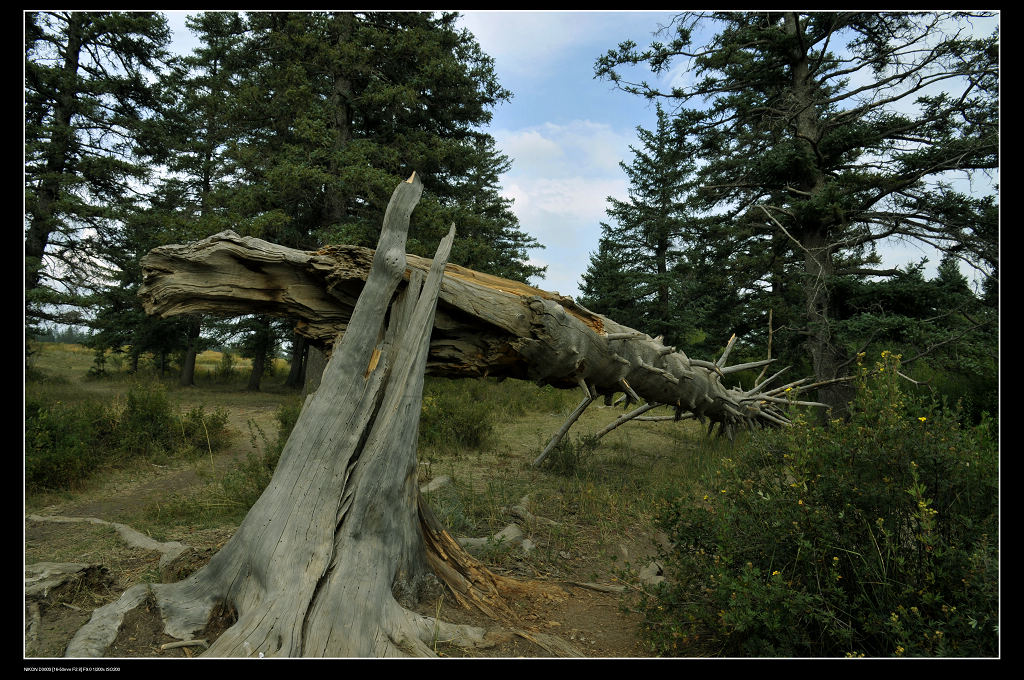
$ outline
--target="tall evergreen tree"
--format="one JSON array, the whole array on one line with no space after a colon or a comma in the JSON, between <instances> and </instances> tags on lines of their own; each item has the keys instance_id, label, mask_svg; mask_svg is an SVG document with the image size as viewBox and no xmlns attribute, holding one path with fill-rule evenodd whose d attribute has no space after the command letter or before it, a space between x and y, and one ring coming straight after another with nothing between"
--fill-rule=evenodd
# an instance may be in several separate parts
<instances>
[{"instance_id":1,"label":"tall evergreen tree","mask_svg":"<svg viewBox=\"0 0 1024 680\"><path fill-rule=\"evenodd\" d=\"M168 216L168 225L177 225L177 234L168 236L182 241L202 238L232 226L232 217L218 201L218 190L224 187L229 169L225 156L226 144L238 134L237 116L231 107L240 73L246 68L240 49L245 37L244 23L236 12L207 12L186 18L186 25L201 42L193 53L182 58L181 68L168 73L166 87L177 94L174 106L163 119L169 153L164 160L170 175L163 181L177 186L182 199L178 205L170 207L174 214ZM180 384L186 386L194 383L195 361L201 342L202 318L192 315L187 321L186 339L181 366Z\"/></svg>"},{"instance_id":2,"label":"tall evergreen tree","mask_svg":"<svg viewBox=\"0 0 1024 680\"><path fill-rule=\"evenodd\" d=\"M616 263L592 259L590 265L615 266L629 277L629 295L635 300L631 317L612 317L625 324L644 330L653 336L662 335L668 344L676 344L682 337L684 318L678 312L681 303L673 272L681 256L679 241L687 228L689 219L685 206L687 183L692 167L687 163L688 154L684 139L673 130L670 116L658 105L656 129L652 131L637 127L641 148L630 147L634 157L631 163L619 163L630 183L626 202L610 197L607 214L612 221L602 224L602 242L606 251L614 247ZM588 300L595 297L585 284L583 291ZM597 304L597 312L604 305Z\"/></svg>"},{"instance_id":3,"label":"tall evergreen tree","mask_svg":"<svg viewBox=\"0 0 1024 680\"><path fill-rule=\"evenodd\" d=\"M582 280L583 304L609 317L655 336L662 335L666 343L709 354L722 346L734 331L745 335L758 328L761 315L749 312L751 300L769 293L760 271L745 264L746 259L760 260L766 255L760 247L748 252L741 241L730 238L729 231L717 216L699 214L700 206L693 206L693 148L686 138L682 117L672 117L658 104L655 130L637 129L642 146L634 149L631 163L620 163L630 182L627 201L608 197L610 222L601 224L602 234L597 254L593 254Z\"/></svg>"},{"instance_id":4,"label":"tall evergreen tree","mask_svg":"<svg viewBox=\"0 0 1024 680\"><path fill-rule=\"evenodd\" d=\"M150 12L103 12L31 11L25 16L25 259L26 315L29 326L43 319L75 321L83 317L64 305L79 305L103 274L91 266L95 261L94 246L110 240L120 221L136 207L150 171L143 159L155 151L151 125L154 113L165 103L155 77L167 64L169 35L164 16Z\"/></svg>"},{"instance_id":5,"label":"tall evergreen tree","mask_svg":"<svg viewBox=\"0 0 1024 680\"><path fill-rule=\"evenodd\" d=\"M971 177L998 169L998 36L975 37L970 33L972 14L944 12L730 12L683 15L674 23L675 37L644 52L628 41L598 60L595 72L627 91L674 102L685 116L701 162L697 176L704 207L718 210L755 240L771 236L804 262L800 281L786 280L803 291L803 329L812 368L817 379L834 378L850 357L849 341L836 334L834 289L838 277L893 276L896 270L878 270L877 244L895 237L927 243L989 269L998 246L984 216L996 209L994 195L975 197L953 189L953 178ZM692 84L664 91L645 82L627 82L620 73L623 65L647 64L657 73L666 72L682 57L695 75ZM829 387L819 397L840 410L845 404L845 393ZM696 31L714 25L721 29L697 49L692 45Z\"/></svg>"},{"instance_id":6,"label":"tall evergreen tree","mask_svg":"<svg viewBox=\"0 0 1024 680\"><path fill-rule=\"evenodd\" d=\"M134 362L140 352L181 353L179 382L185 386L194 384L195 358L201 347L202 319L196 315L170 321L146 317L134 295L142 281L138 259L150 249L166 243L196 240L228 227L232 218L214 203L214 191L224 180L227 169L223 158L225 145L235 132L230 111L233 84L243 66L236 57L244 26L237 14L213 12L187 18L187 24L201 42L199 46L160 74L160 86L169 100L159 116L150 121L154 164L161 170L151 182L153 188L145 202L137 204L111 242L103 248L105 260L113 265L115 281L93 298L93 304L102 311L94 322L99 331L90 342L99 350L130 346Z\"/></svg>"},{"instance_id":7,"label":"tall evergreen tree","mask_svg":"<svg viewBox=\"0 0 1024 680\"><path fill-rule=\"evenodd\" d=\"M622 265L624 257L622 244L603 235L599 242L597 251L590 253L588 267L581 277L580 288L582 293L579 302L589 309L634 328L640 329L643 315L637 299L633 294L635 282L634 277ZM606 233L607 225L602 224L602 233Z\"/></svg>"},{"instance_id":8,"label":"tall evergreen tree","mask_svg":"<svg viewBox=\"0 0 1024 680\"><path fill-rule=\"evenodd\" d=\"M151 353L157 358L161 374L166 370L169 356L182 352L187 352L190 346L198 350L198 335L194 319L189 315L164 319L146 315L137 294L142 281L141 259L151 249L167 243L169 234L188 232L184 229L175 227L173 218L180 215L176 208L184 201L177 185L161 184L148 196L146 204L125 215L115 231L94 246L94 253L105 265L105 274L93 293L85 299L94 313L88 324L94 332L86 343L97 352L97 368L102 367L106 351L126 352L129 359L129 372L138 370L140 357L145 353Z\"/></svg>"},{"instance_id":9,"label":"tall evergreen tree","mask_svg":"<svg viewBox=\"0 0 1024 680\"><path fill-rule=\"evenodd\" d=\"M294 247L312 249L332 242L371 246L377 242L381 216L395 182L418 170L427 187L408 240L409 251L429 256L451 223L459 225L459 243L451 262L523 281L544 271L528 262L528 251L540 245L521 230L508 202L498 194L498 177L509 162L479 128L490 120L490 109L511 95L497 84L492 63L469 33L455 29L455 14L319 12L271 12L243 15L244 38L239 46L229 116L234 132L224 146L230 180L214 187L211 196L240 232Z\"/></svg>"},{"instance_id":10,"label":"tall evergreen tree","mask_svg":"<svg viewBox=\"0 0 1024 680\"><path fill-rule=\"evenodd\" d=\"M248 14L247 62L252 66L237 91L240 122L248 130L229 146L236 182L231 188L235 210L245 217L244 231L293 247L318 247L326 243L375 245L382 213L395 182L418 170L425 180L425 196L410 235L409 251L429 256L452 221L458 224L462 244L452 261L523 280L542 271L526 262L526 252L539 244L521 231L508 202L497 193L497 177L509 163L480 128L490 120L492 107L511 96L497 82L492 62L468 32L456 30L454 14L371 12L276 12Z\"/></svg>"}]
</instances>

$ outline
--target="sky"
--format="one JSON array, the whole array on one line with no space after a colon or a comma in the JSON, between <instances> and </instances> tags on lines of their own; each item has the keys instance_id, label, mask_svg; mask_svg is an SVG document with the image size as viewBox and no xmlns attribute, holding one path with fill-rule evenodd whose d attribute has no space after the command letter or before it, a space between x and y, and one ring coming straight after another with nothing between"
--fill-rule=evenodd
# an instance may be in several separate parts
<instances>
[{"instance_id":1,"label":"sky","mask_svg":"<svg viewBox=\"0 0 1024 680\"><path fill-rule=\"evenodd\" d=\"M628 181L619 164L632 158L630 146L639 147L636 126L654 129L655 109L643 99L614 89L610 82L593 78L596 59L628 38L643 46L651 43L653 31L673 18L671 13L602 11L576 12L465 12L462 24L476 36L483 51L493 57L499 81L514 94L512 100L496 108L490 130L499 149L513 160L511 170L500 179L504 195L514 200L513 207L522 227L546 247L531 253L533 263L548 266L544 281L537 282L542 288L578 298L581 275L586 271L590 253L596 252L609 196L626 200Z\"/></svg>"},{"instance_id":2,"label":"sky","mask_svg":"<svg viewBox=\"0 0 1024 680\"><path fill-rule=\"evenodd\" d=\"M594 64L599 57L628 38L645 48L656 38L654 32L671 21L674 13L655 11L466 11L462 11L461 24L475 36L482 50L493 58L499 83L514 94L512 100L496 106L488 132L494 137L498 149L513 161L510 170L500 178L502 195L510 197L521 228L546 247L530 251L530 263L548 267L544 278L530 281L536 286L576 298L591 253L596 252L609 197L626 200L628 181L619 163L632 161L631 146L638 148L637 127L655 128L655 106L642 98L616 90L609 81L594 79ZM891 245L882 252L884 266L902 266L930 255L932 271L939 258L914 244ZM179 50L189 51L194 43L184 24L185 11L166 12ZM655 83L656 78L649 72L643 77Z\"/></svg>"}]
</instances>

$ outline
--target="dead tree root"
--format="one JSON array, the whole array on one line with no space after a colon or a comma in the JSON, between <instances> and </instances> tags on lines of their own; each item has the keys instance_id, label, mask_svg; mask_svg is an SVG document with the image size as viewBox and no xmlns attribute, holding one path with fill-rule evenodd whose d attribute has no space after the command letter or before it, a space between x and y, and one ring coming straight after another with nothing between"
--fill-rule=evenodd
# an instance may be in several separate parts
<instances>
[{"instance_id":1,"label":"dead tree root","mask_svg":"<svg viewBox=\"0 0 1024 680\"><path fill-rule=\"evenodd\" d=\"M469 553L440 525L428 506L420 501L420 517L429 565L460 607L481 612L497 624L497 630L452 623L409 610L393 599L388 599L383 607L373 611L346 613L345 620L365 620L367 626L377 630L368 646L352 656L435 656L438 643L479 650L506 642L514 636L530 641L556 656L583 656L574 646L557 637L528 629L519 619L509 602L525 598L556 602L569 595L556 584L534 581L522 581L494 573ZM87 658L104 657L116 638L125 616L139 606L150 605L160 614L166 634L179 640L188 641L203 637L211 621L226 605L229 588L201 570L185 580L168 584L139 584L126 590L119 599L94 611L93 616L75 635L66 649L65 657ZM203 656L273 656L275 649L239 641L248 634L239 632L231 643L213 641Z\"/></svg>"}]
</instances>

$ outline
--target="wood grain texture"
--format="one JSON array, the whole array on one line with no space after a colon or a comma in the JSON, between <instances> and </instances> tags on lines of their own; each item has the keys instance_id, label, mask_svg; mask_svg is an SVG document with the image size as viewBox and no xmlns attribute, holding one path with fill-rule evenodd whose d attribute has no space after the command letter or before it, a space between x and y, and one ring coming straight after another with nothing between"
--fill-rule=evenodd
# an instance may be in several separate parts
<instances>
[{"instance_id":1,"label":"wood grain texture","mask_svg":"<svg viewBox=\"0 0 1024 680\"><path fill-rule=\"evenodd\" d=\"M716 362L693 359L656 339L586 309L568 297L450 264L444 267L426 367L428 373L452 377L513 377L572 390L582 381L599 396L619 392L676 408L678 415L688 414L720 424L723 429L785 423L786 419L777 405L778 394L762 385L748 392L723 387L721 378L731 371L765 365L768 360L728 368L725 354ZM231 314L268 313L294 319L297 331L328 352L347 329L355 302L360 296L375 255L374 250L344 245L329 246L316 251L300 251L226 231L192 244L163 246L152 251L143 259L145 278L140 295L148 312L164 316L185 313ZM432 260L407 254L400 290L414 271L428 272Z\"/></svg>"}]
</instances>

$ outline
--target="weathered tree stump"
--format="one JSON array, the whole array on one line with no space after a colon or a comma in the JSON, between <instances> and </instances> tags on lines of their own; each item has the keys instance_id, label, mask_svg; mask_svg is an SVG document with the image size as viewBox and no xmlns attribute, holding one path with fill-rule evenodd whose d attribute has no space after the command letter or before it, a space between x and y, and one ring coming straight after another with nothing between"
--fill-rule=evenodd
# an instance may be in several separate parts
<instances>
[{"instance_id":1,"label":"weathered tree stump","mask_svg":"<svg viewBox=\"0 0 1024 680\"><path fill-rule=\"evenodd\" d=\"M227 544L203 568L179 583L134 586L119 600L98 610L68 645L67 656L102 656L125 613L151 597L165 622L165 633L182 640L193 639L219 605L237 610L237 620L204 652L205 656L257 656L372 657L434 654L427 644L438 631L466 645L483 644L483 631L436 622L410 610L419 598L445 583L465 605L478 607L500 620L510 620L511 612L503 602L502 589L525 587L494 576L456 545L418 499L416 445L424 372L437 298L455 227L442 242L426 275L415 270L399 291L406 274L405 240L410 216L423 187L415 175L397 187L386 212L382 234L369 271L322 376L320 387L308 398L268 486Z\"/></svg>"}]
</instances>

